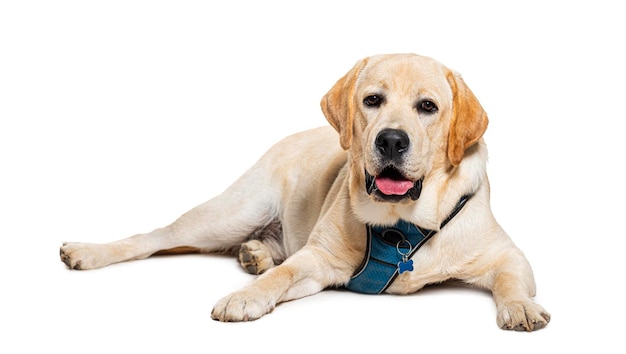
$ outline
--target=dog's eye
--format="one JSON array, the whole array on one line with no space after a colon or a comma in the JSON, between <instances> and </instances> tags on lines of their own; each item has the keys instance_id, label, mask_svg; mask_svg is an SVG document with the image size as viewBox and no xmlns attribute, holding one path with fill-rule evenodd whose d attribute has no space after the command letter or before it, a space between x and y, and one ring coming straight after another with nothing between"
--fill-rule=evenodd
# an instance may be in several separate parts
<instances>
[{"instance_id":1,"label":"dog's eye","mask_svg":"<svg viewBox=\"0 0 626 354\"><path fill-rule=\"evenodd\" d=\"M428 113L433 113L437 112L438 109L434 102L433 102L429 100L425 100L420 102L419 102L417 106L418 111Z\"/></svg>"},{"instance_id":2,"label":"dog's eye","mask_svg":"<svg viewBox=\"0 0 626 354\"><path fill-rule=\"evenodd\" d=\"M363 101L366 106L371 107L378 107L381 105L382 101L383 100L381 96L377 95L370 95L365 98L364 101Z\"/></svg>"}]
</instances>

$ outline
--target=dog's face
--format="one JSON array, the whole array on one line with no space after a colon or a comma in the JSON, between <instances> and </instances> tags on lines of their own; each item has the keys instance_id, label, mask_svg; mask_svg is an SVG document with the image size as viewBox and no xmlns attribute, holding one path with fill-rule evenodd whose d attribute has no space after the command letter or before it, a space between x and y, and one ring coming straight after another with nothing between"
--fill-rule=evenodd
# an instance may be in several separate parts
<instances>
[{"instance_id":1,"label":"dog's face","mask_svg":"<svg viewBox=\"0 0 626 354\"><path fill-rule=\"evenodd\" d=\"M424 180L431 174L450 170L461 163L467 149L481 138L487 126L487 117L477 100L458 75L433 59L412 54L397 54L372 57L360 60L350 72L340 79L322 100L321 106L329 122L339 133L342 147L350 151L354 187L365 191L375 203L411 203L419 198Z\"/></svg>"}]
</instances>

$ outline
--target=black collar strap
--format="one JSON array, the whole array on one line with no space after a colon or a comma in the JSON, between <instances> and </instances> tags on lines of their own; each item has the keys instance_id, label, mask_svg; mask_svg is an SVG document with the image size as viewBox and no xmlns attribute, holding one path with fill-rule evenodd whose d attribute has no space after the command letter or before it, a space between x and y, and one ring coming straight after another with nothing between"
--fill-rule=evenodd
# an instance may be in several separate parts
<instances>
[{"instance_id":1,"label":"black collar strap","mask_svg":"<svg viewBox=\"0 0 626 354\"><path fill-rule=\"evenodd\" d=\"M365 256L363 261L352 277L346 288L352 291L369 294L380 294L387 289L401 272L413 270L412 260L410 259L425 242L435 235L437 231L425 229L400 219L396 224L390 227L386 227L367 225L367 247ZM449 215L440 225L440 229L452 220L462 209L473 194L469 194L462 197Z\"/></svg>"}]
</instances>

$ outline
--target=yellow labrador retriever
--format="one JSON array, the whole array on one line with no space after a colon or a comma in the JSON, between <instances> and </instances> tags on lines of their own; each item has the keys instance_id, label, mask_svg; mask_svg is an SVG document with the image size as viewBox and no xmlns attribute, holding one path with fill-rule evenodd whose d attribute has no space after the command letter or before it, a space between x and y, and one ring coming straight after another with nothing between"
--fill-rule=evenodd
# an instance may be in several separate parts
<instances>
[{"instance_id":1,"label":"yellow labrador retriever","mask_svg":"<svg viewBox=\"0 0 626 354\"><path fill-rule=\"evenodd\" d=\"M167 227L107 244L65 243L61 249L61 259L71 269L93 269L124 261L142 259L155 254L198 252L238 252L239 261L249 272L260 275L252 283L220 300L212 311L212 318L222 321L242 321L255 320L268 313L279 303L317 293L328 287L344 287L358 292L404 294L415 292L428 284L457 279L491 291L497 307L497 324L504 329L533 331L547 325L551 316L534 301L535 284L531 268L525 257L495 220L490 209L490 191L486 170L487 150L482 136L488 126L488 118L478 101L459 75L433 59L412 54L375 55L360 61L322 98L321 107L332 127L314 129L288 137L275 145L250 169L222 194L191 210Z\"/></svg>"}]
</instances>

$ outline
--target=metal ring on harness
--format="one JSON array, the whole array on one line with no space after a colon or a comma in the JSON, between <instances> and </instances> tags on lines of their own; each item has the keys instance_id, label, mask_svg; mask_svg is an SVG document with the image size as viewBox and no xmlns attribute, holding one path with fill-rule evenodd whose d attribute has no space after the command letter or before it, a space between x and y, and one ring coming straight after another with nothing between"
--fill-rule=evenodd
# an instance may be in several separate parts
<instances>
[{"instance_id":1,"label":"metal ring on harness","mask_svg":"<svg viewBox=\"0 0 626 354\"><path fill-rule=\"evenodd\" d=\"M412 244L406 239L405 239L398 241L398 243L396 245L397 252L404 258L402 259L406 258L407 254L408 256L412 250ZM400 251L401 245L403 245L404 244L408 244L408 250L404 253Z\"/></svg>"}]
</instances>

